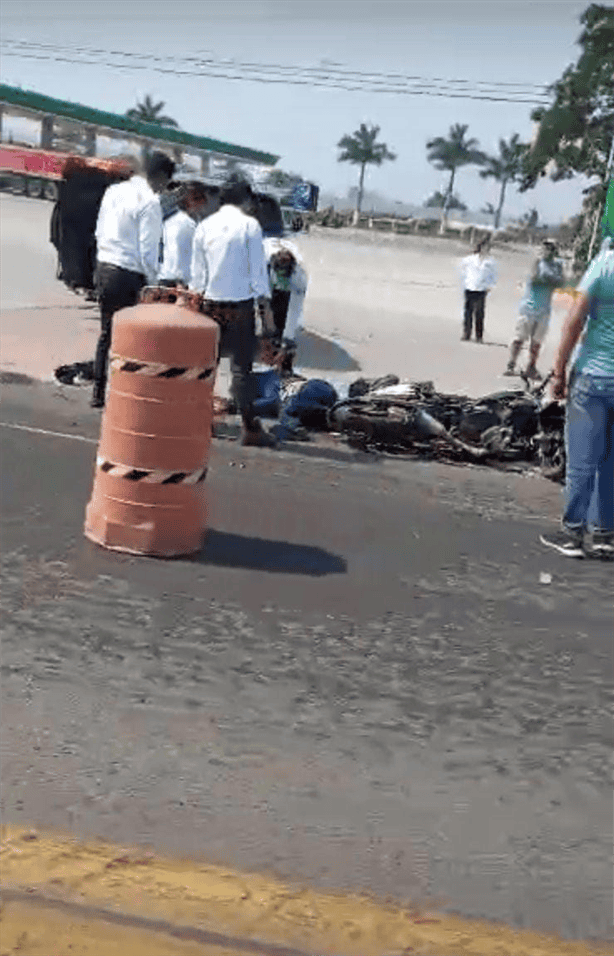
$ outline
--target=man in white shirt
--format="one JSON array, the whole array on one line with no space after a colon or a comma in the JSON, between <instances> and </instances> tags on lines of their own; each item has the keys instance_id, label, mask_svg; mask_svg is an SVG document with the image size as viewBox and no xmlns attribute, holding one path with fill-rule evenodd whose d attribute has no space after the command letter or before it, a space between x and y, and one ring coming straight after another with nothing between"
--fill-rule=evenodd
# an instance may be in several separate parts
<instances>
[{"instance_id":1,"label":"man in white shirt","mask_svg":"<svg viewBox=\"0 0 614 956\"><path fill-rule=\"evenodd\" d=\"M196 227L196 222L179 204L179 208L164 220L162 241L163 251L159 275L159 283L166 286L189 285L193 238Z\"/></svg>"},{"instance_id":2,"label":"man in white shirt","mask_svg":"<svg viewBox=\"0 0 614 956\"><path fill-rule=\"evenodd\" d=\"M187 288L190 282L194 234L198 223L217 209L216 194L220 192L218 187L208 186L198 181L189 181L180 187L176 211L165 220L163 226L163 255L159 278L160 285L173 286L181 285Z\"/></svg>"},{"instance_id":3,"label":"man in white shirt","mask_svg":"<svg viewBox=\"0 0 614 956\"><path fill-rule=\"evenodd\" d=\"M487 257L489 242L488 238L478 242L472 254L464 258L461 263L461 268L464 292L464 325L462 339L466 341L470 340L473 324L475 319L475 332L476 342L482 343L484 326L485 302L487 293L494 285L496 281L496 271L494 261Z\"/></svg>"},{"instance_id":4,"label":"man in white shirt","mask_svg":"<svg viewBox=\"0 0 614 956\"><path fill-rule=\"evenodd\" d=\"M303 306L308 283L308 277L298 250L294 243L282 238L273 237L264 239L264 244L272 293L271 304L277 336L276 343L281 349L278 366L282 373L291 374L293 369L293 361L296 350L296 333L303 323Z\"/></svg>"},{"instance_id":5,"label":"man in white shirt","mask_svg":"<svg viewBox=\"0 0 614 956\"><path fill-rule=\"evenodd\" d=\"M221 189L219 210L201 222L194 235L190 288L203 294L203 312L220 326L220 356L230 357L232 378L232 394L239 408L243 422L242 444L269 447L275 441L263 428L253 409L255 393L252 366L257 347L255 327L255 303L257 303L263 326L263 338L273 339L275 332L270 304L270 289L261 226L242 209L249 204L253 192L246 182L230 182Z\"/></svg>"},{"instance_id":6,"label":"man in white shirt","mask_svg":"<svg viewBox=\"0 0 614 956\"><path fill-rule=\"evenodd\" d=\"M101 313L101 331L95 358L92 406L98 408L104 407L107 372L107 360L111 340L113 315L119 310L137 304L141 287L157 283L160 243L162 235L162 214L158 194L168 186L176 165L165 153L153 152L146 160L145 177L134 175L127 181L110 186L103 196L96 227L97 258L96 283Z\"/></svg>"}]
</instances>

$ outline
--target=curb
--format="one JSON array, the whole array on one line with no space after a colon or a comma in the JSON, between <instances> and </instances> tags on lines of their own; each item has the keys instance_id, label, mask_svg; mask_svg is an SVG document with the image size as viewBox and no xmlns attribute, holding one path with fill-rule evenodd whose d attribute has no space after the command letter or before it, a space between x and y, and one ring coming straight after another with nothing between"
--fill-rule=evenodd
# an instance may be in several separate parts
<instances>
[{"instance_id":1,"label":"curb","mask_svg":"<svg viewBox=\"0 0 614 956\"><path fill-rule=\"evenodd\" d=\"M2 932L2 956L28 952L29 956L60 954L60 944L73 956L103 956L116 950L126 956L326 956L605 956L613 951L607 944L567 941L534 932L514 930L506 926L438 913L421 912L355 894L327 893L303 887L291 887L267 875L238 872L226 867L163 858L151 852L100 842L80 842L72 837L5 825L1 829L0 857L3 877Z\"/></svg>"}]
</instances>

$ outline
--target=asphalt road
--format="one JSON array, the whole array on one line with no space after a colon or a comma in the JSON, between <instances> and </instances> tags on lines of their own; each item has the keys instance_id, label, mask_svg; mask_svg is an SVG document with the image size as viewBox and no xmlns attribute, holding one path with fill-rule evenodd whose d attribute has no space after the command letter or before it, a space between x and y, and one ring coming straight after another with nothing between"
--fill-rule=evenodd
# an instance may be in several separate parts
<instances>
[{"instance_id":1,"label":"asphalt road","mask_svg":"<svg viewBox=\"0 0 614 956\"><path fill-rule=\"evenodd\" d=\"M98 422L83 393L39 385L5 387L2 406L3 651L2 656L2 810L4 818L120 841L137 841L167 852L273 872L284 878L369 892L576 937L610 938L612 917L611 844L612 566L593 561L573 562L543 552L536 538L541 525L552 526L559 508L558 488L538 479L424 464L310 457L305 450L267 453L216 440L209 479L210 531L201 554L190 560L160 561L120 556L98 549L82 537L84 510L91 488Z\"/></svg>"}]
</instances>

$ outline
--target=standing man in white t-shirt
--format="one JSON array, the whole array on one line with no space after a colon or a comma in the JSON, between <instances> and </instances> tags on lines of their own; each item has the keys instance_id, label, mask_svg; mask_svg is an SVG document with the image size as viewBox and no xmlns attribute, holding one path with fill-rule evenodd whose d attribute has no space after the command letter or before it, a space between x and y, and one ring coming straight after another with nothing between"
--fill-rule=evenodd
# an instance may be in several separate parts
<instances>
[{"instance_id":1,"label":"standing man in white t-shirt","mask_svg":"<svg viewBox=\"0 0 614 956\"><path fill-rule=\"evenodd\" d=\"M97 258L96 283L101 313L101 331L95 356L92 407L103 408L105 401L108 353L111 341L113 316L118 310L137 304L141 287L155 284L158 276L160 243L162 235L162 213L158 196L170 183L175 167L173 160L162 152L153 152L146 160L145 177L134 175L127 181L110 186L103 196L96 227Z\"/></svg>"},{"instance_id":2,"label":"standing man in white t-shirt","mask_svg":"<svg viewBox=\"0 0 614 956\"><path fill-rule=\"evenodd\" d=\"M462 340L467 341L471 339L472 328L475 320L475 334L476 342L482 343L483 337L486 295L496 282L496 269L494 261L488 257L489 239L483 239L477 243L472 254L464 258L461 263L461 269L464 293L464 319Z\"/></svg>"}]
</instances>

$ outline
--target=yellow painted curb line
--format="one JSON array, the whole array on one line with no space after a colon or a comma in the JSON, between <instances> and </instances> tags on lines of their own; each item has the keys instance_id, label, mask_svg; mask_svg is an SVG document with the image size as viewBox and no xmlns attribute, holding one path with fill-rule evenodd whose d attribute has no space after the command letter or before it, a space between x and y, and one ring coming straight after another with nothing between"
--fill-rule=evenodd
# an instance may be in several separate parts
<instances>
[{"instance_id":1,"label":"yellow painted curb line","mask_svg":"<svg viewBox=\"0 0 614 956\"><path fill-rule=\"evenodd\" d=\"M293 888L264 875L242 873L223 867L161 858L154 854L100 842L82 844L69 836L45 834L12 826L0 827L0 862L3 892L0 956L106 956L114 951L126 956L320 956L506 956L612 956L612 945L569 941L531 932L515 932L507 926L434 913L420 913L360 896Z\"/></svg>"}]
</instances>

